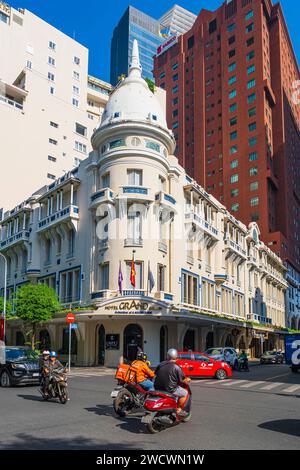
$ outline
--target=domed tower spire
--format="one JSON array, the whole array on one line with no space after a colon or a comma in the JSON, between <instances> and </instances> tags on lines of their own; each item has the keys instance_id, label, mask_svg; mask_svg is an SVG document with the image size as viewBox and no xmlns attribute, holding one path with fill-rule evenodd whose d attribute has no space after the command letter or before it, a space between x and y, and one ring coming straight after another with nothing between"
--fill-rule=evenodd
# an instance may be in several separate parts
<instances>
[{"instance_id":1,"label":"domed tower spire","mask_svg":"<svg viewBox=\"0 0 300 470\"><path fill-rule=\"evenodd\" d=\"M142 68L140 63L139 54L138 43L136 39L134 39L133 44L131 61L129 69L129 77L132 77L141 78L141 76Z\"/></svg>"}]
</instances>

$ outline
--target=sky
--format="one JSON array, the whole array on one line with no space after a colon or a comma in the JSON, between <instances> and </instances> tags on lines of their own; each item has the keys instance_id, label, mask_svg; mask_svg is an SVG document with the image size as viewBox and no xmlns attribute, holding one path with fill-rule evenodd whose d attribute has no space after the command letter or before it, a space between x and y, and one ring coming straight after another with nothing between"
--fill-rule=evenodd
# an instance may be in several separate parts
<instances>
[{"instance_id":1,"label":"sky","mask_svg":"<svg viewBox=\"0 0 300 470\"><path fill-rule=\"evenodd\" d=\"M131 5L155 18L159 17L176 3L196 14L203 8L215 10L222 4L224 0L122 0L89 0L85 1L79 0L6 0L13 8L24 8L30 11L85 46L89 49L89 73L105 81L109 81L110 55L110 43L113 30L127 7ZM300 4L299 0L281 0L282 5L296 54L300 63L300 37L299 30Z\"/></svg>"}]
</instances>

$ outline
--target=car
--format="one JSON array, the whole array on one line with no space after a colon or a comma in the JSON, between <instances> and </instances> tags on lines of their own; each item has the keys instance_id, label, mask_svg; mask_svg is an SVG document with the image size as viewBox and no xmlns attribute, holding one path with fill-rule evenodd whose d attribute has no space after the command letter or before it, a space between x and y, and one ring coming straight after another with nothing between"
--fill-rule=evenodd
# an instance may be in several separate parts
<instances>
[{"instance_id":1,"label":"car","mask_svg":"<svg viewBox=\"0 0 300 470\"><path fill-rule=\"evenodd\" d=\"M260 364L283 364L284 362L284 354L280 351L266 351L260 358Z\"/></svg>"},{"instance_id":2,"label":"car","mask_svg":"<svg viewBox=\"0 0 300 470\"><path fill-rule=\"evenodd\" d=\"M218 361L200 352L192 352L178 352L178 358L176 362L182 369L184 373L187 377L193 378L197 378L208 377L215 378L219 380L223 380L227 378L232 376L232 369L226 362Z\"/></svg>"},{"instance_id":3,"label":"car","mask_svg":"<svg viewBox=\"0 0 300 470\"><path fill-rule=\"evenodd\" d=\"M17 385L34 384L39 384L40 378L40 366L38 354L26 347L15 347L5 346L5 360L0 365L0 386L5 387L9 387Z\"/></svg>"},{"instance_id":4,"label":"car","mask_svg":"<svg viewBox=\"0 0 300 470\"><path fill-rule=\"evenodd\" d=\"M205 354L209 356L218 361L220 361L224 362L225 360L225 354L226 356L226 361L233 369L237 370L238 368L238 354L236 350L232 347L213 347L215 348L210 348L205 351Z\"/></svg>"}]
</instances>

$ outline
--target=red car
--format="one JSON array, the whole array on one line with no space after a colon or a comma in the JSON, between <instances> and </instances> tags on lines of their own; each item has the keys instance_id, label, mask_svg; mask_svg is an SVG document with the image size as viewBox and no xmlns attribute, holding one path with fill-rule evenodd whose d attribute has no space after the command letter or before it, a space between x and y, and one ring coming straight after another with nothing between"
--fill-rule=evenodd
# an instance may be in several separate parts
<instances>
[{"instance_id":1,"label":"red car","mask_svg":"<svg viewBox=\"0 0 300 470\"><path fill-rule=\"evenodd\" d=\"M195 378L202 377L214 377L219 380L223 380L229 377L232 377L232 370L230 366L225 362L217 361L206 355L202 353L198 352L179 352L178 355L177 363L182 369L184 373L187 377Z\"/></svg>"}]
</instances>

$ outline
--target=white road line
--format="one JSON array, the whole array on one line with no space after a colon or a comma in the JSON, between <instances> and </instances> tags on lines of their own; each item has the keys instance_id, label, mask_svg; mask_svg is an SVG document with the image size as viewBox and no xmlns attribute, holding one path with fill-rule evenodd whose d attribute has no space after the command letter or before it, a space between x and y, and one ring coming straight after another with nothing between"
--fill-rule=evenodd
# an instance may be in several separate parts
<instances>
[{"instance_id":1,"label":"white road line","mask_svg":"<svg viewBox=\"0 0 300 470\"><path fill-rule=\"evenodd\" d=\"M195 384L205 384L215 382L215 380L211 379L207 380L192 380L192 382L190 383Z\"/></svg>"},{"instance_id":2,"label":"white road line","mask_svg":"<svg viewBox=\"0 0 300 470\"><path fill-rule=\"evenodd\" d=\"M241 386L241 388L249 388L254 387L260 384L265 384L265 381L258 381L254 382L246 383L246 384Z\"/></svg>"},{"instance_id":3,"label":"white road line","mask_svg":"<svg viewBox=\"0 0 300 470\"><path fill-rule=\"evenodd\" d=\"M271 390L279 386L284 385L284 384L279 382L275 382L270 384L269 384L261 388L261 390Z\"/></svg>"},{"instance_id":4,"label":"white road line","mask_svg":"<svg viewBox=\"0 0 300 470\"><path fill-rule=\"evenodd\" d=\"M222 386L228 386L235 385L239 386L241 383L245 383L249 381L246 380L227 380L226 383L222 383Z\"/></svg>"},{"instance_id":5,"label":"white road line","mask_svg":"<svg viewBox=\"0 0 300 470\"><path fill-rule=\"evenodd\" d=\"M283 393L292 393L299 389L300 389L300 385L294 385L290 387L289 387L286 389L282 390Z\"/></svg>"}]
</instances>

